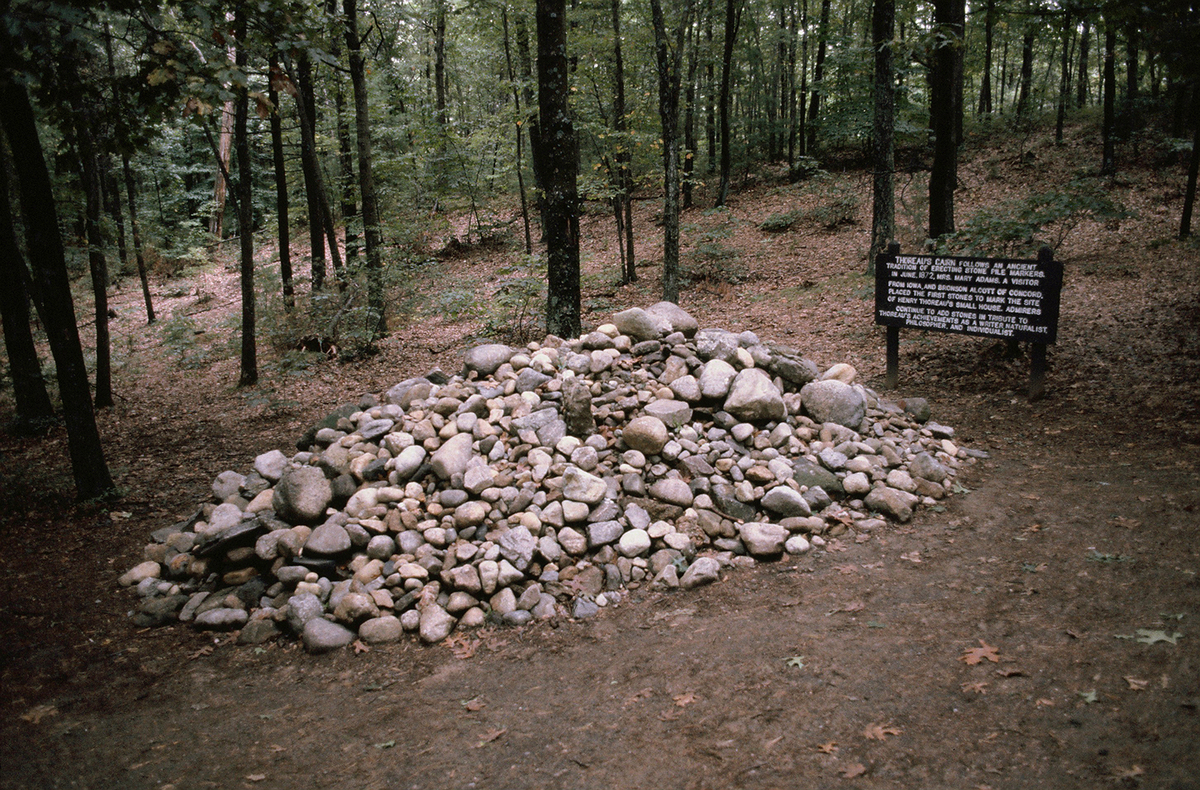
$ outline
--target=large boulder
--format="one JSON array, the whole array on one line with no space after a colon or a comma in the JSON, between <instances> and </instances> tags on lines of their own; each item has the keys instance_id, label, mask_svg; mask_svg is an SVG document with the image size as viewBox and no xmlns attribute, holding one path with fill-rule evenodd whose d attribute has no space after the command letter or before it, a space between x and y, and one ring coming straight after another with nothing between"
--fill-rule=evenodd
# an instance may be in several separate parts
<instances>
[{"instance_id":1,"label":"large boulder","mask_svg":"<svg viewBox=\"0 0 1200 790\"><path fill-rule=\"evenodd\" d=\"M284 520L294 524L306 524L315 523L324 518L326 509L334 497L331 483L320 469L310 466L301 466L285 471L274 489L273 508L278 516Z\"/></svg>"},{"instance_id":2,"label":"large boulder","mask_svg":"<svg viewBox=\"0 0 1200 790\"><path fill-rule=\"evenodd\" d=\"M679 332L688 338L695 335L698 329L698 323L691 315L674 303L667 301L662 301L646 309L646 313L666 324L667 333Z\"/></svg>"},{"instance_id":3,"label":"large boulder","mask_svg":"<svg viewBox=\"0 0 1200 790\"><path fill-rule=\"evenodd\" d=\"M464 376L474 372L481 377L489 376L513 357L515 349L503 344L484 344L468 350L464 359Z\"/></svg>"},{"instance_id":4,"label":"large boulder","mask_svg":"<svg viewBox=\"0 0 1200 790\"><path fill-rule=\"evenodd\" d=\"M765 372L757 368L747 368L738 373L731 384L730 390L724 405L724 410L746 422L762 422L780 420L786 416L786 409L780 392Z\"/></svg>"},{"instance_id":5,"label":"large boulder","mask_svg":"<svg viewBox=\"0 0 1200 790\"><path fill-rule=\"evenodd\" d=\"M810 382L800 390L803 411L816 422L823 423L831 422L856 430L865 418L866 408L865 398L860 390L837 379Z\"/></svg>"}]
</instances>

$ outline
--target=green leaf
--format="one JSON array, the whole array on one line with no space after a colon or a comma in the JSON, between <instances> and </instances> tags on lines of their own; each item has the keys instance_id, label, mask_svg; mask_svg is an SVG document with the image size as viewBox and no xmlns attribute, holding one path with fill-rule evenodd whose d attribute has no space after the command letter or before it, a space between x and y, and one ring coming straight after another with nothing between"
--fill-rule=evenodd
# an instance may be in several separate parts
<instances>
[{"instance_id":1,"label":"green leaf","mask_svg":"<svg viewBox=\"0 0 1200 790\"><path fill-rule=\"evenodd\" d=\"M803 656L794 656L786 659L785 662L788 666L800 669L804 668L805 664L803 662Z\"/></svg>"},{"instance_id":2,"label":"green leaf","mask_svg":"<svg viewBox=\"0 0 1200 790\"><path fill-rule=\"evenodd\" d=\"M380 749L388 749L393 748L397 745L395 740L390 740L385 742L375 744L375 748Z\"/></svg>"},{"instance_id":3,"label":"green leaf","mask_svg":"<svg viewBox=\"0 0 1200 790\"><path fill-rule=\"evenodd\" d=\"M1091 704L1098 701L1098 694L1095 690L1087 692L1077 692L1077 693L1085 704Z\"/></svg>"}]
</instances>

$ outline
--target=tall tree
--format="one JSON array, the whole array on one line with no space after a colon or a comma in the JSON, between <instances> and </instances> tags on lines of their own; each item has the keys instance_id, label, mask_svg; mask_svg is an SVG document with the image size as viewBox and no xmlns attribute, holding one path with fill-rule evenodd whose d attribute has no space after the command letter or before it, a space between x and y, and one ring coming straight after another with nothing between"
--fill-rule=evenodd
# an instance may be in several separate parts
<instances>
[{"instance_id":1,"label":"tall tree","mask_svg":"<svg viewBox=\"0 0 1200 790\"><path fill-rule=\"evenodd\" d=\"M954 192L957 186L957 158L956 117L961 111L961 104L955 99L955 61L960 54L963 41L964 0L934 0L935 43L932 55L930 110L935 140L934 156L929 179L929 237L933 239L954 231Z\"/></svg>"},{"instance_id":2,"label":"tall tree","mask_svg":"<svg viewBox=\"0 0 1200 790\"><path fill-rule=\"evenodd\" d=\"M985 56L979 95L978 114L991 116L992 112L992 81L993 59L993 45L996 11L996 0L986 0L985 7Z\"/></svg>"},{"instance_id":3,"label":"tall tree","mask_svg":"<svg viewBox=\"0 0 1200 790\"><path fill-rule=\"evenodd\" d=\"M34 430L45 425L55 414L43 377L30 325L29 299L23 282L27 278L26 265L18 243L9 196L8 169L7 157L0 157L0 278L6 285L0 289L0 312L16 410L16 426L19 431Z\"/></svg>"},{"instance_id":4,"label":"tall tree","mask_svg":"<svg viewBox=\"0 0 1200 790\"><path fill-rule=\"evenodd\" d=\"M732 150L730 111L733 54L745 0L726 0L724 40L719 105L721 158L720 163L720 180L716 202L717 207L725 206L730 183ZM664 75L664 66L669 44L665 37L665 27L661 37L657 20L655 26L659 76L660 110L662 105ZM675 71L678 72L678 59L682 53L682 35L679 35L675 55ZM652 8L658 8L657 16L661 17L661 3L656 0ZM677 86L680 78L676 73L673 80ZM667 144L664 128L664 153ZM678 105L677 94L673 104Z\"/></svg>"},{"instance_id":5,"label":"tall tree","mask_svg":"<svg viewBox=\"0 0 1200 790\"><path fill-rule=\"evenodd\" d=\"M1115 99L1116 86L1115 69L1116 25L1107 12L1104 21L1105 36L1104 47L1103 82L1102 162L1100 171L1102 175L1113 175L1116 171L1115 144Z\"/></svg>"},{"instance_id":6,"label":"tall tree","mask_svg":"<svg viewBox=\"0 0 1200 790\"><path fill-rule=\"evenodd\" d=\"M872 149L873 183L873 212L871 246L868 257L868 274L874 274L875 257L885 250L894 237L894 121L895 91L893 46L895 13L895 0L874 0L872 27L872 44L874 52L874 115Z\"/></svg>"},{"instance_id":7,"label":"tall tree","mask_svg":"<svg viewBox=\"0 0 1200 790\"><path fill-rule=\"evenodd\" d=\"M114 490L113 481L105 460L96 422L82 349L79 337L52 187L28 94L9 74L0 73L0 103L5 109L0 118L9 143L20 188L21 210L33 273L43 304L42 318L54 358L76 491L81 501L111 497ZM6 35L0 41L6 47L12 46Z\"/></svg>"},{"instance_id":8,"label":"tall tree","mask_svg":"<svg viewBox=\"0 0 1200 790\"><path fill-rule=\"evenodd\" d=\"M668 33L661 0L651 0L652 20L654 31L662 141L664 180L662 299L671 302L679 302L680 274L679 258L680 184L680 154L678 118L683 50L685 31L691 22L692 0L685 0L682 16L672 35Z\"/></svg>"},{"instance_id":9,"label":"tall tree","mask_svg":"<svg viewBox=\"0 0 1200 790\"><path fill-rule=\"evenodd\" d=\"M578 148L569 106L570 83L568 74L566 0L536 0L537 53L540 144L534 154L540 159L545 192L543 219L548 261L547 328L549 333L562 338L572 338L579 335L581 327L579 236L577 177Z\"/></svg>"},{"instance_id":10,"label":"tall tree","mask_svg":"<svg viewBox=\"0 0 1200 790\"><path fill-rule=\"evenodd\" d=\"M632 223L632 201L633 181L631 168L632 158L632 145L629 136L625 90L625 80L621 28L621 0L611 0L611 12L613 32L614 93L613 116L618 148L614 157L617 165L617 181L614 200L614 209L618 234L618 246L621 251L622 271L621 283L632 283L638 279L634 252L634 237Z\"/></svg>"},{"instance_id":11,"label":"tall tree","mask_svg":"<svg viewBox=\"0 0 1200 790\"><path fill-rule=\"evenodd\" d=\"M816 135L816 126L820 114L821 94L824 89L824 65L826 57L829 29L829 18L831 11L831 0L822 0L822 4L818 26L818 40L811 87L811 94L806 122L807 128L807 150L810 154L815 147Z\"/></svg>"},{"instance_id":12,"label":"tall tree","mask_svg":"<svg viewBox=\"0 0 1200 790\"><path fill-rule=\"evenodd\" d=\"M97 118L81 98L75 114L75 134L80 162L80 172L84 188L86 237L88 245L88 257L94 297L96 370L95 385L95 408L105 408L113 406L111 370L111 349L107 295L108 279L104 240L101 230L102 201L99 157L95 135Z\"/></svg>"},{"instance_id":13,"label":"tall tree","mask_svg":"<svg viewBox=\"0 0 1200 790\"><path fill-rule=\"evenodd\" d=\"M361 196L370 319L369 332L372 338L385 332L386 326L380 232L380 216L373 172L368 93L365 67L358 30L357 0L342 0L345 17L345 32L354 97L358 166L358 178Z\"/></svg>"},{"instance_id":14,"label":"tall tree","mask_svg":"<svg viewBox=\"0 0 1200 790\"><path fill-rule=\"evenodd\" d=\"M1034 44L1036 37L1035 22L1031 19L1026 22L1022 42L1022 54L1020 74L1019 96L1017 101L1016 116L1018 120L1024 119L1028 111L1033 79Z\"/></svg>"},{"instance_id":15,"label":"tall tree","mask_svg":"<svg viewBox=\"0 0 1200 790\"><path fill-rule=\"evenodd\" d=\"M276 193L277 243L280 266L281 282L285 309L289 311L295 307L294 282L291 259L290 238L289 199L286 165L284 150L279 88L288 84L279 67L277 57L273 55L269 65L268 98L272 108L269 120L272 147L273 173Z\"/></svg>"},{"instance_id":16,"label":"tall tree","mask_svg":"<svg viewBox=\"0 0 1200 790\"><path fill-rule=\"evenodd\" d=\"M245 4L238 4L234 14L235 64L240 76L235 81L234 140L238 163L237 206L240 261L241 299L241 345L239 386L252 386L258 382L256 335L256 299L254 285L253 204L252 168L248 127L249 91L247 68L248 58L246 36L247 28Z\"/></svg>"}]
</instances>

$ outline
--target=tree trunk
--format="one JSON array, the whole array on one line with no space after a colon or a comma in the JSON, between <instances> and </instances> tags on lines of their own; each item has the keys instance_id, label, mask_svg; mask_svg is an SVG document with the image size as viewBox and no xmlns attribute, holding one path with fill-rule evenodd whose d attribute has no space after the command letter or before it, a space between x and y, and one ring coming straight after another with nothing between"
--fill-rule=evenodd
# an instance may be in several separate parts
<instances>
[{"instance_id":1,"label":"tree trunk","mask_svg":"<svg viewBox=\"0 0 1200 790\"><path fill-rule=\"evenodd\" d=\"M242 85L237 88L234 134L238 165L238 196L237 201L242 313L239 386L246 387L256 385L258 378L256 339L256 309L254 283L253 200L252 174L248 128L249 98L248 86ZM244 5L237 4L234 23L236 40L235 64L245 74L248 57L246 47L246 25Z\"/></svg>"},{"instance_id":2,"label":"tree trunk","mask_svg":"<svg viewBox=\"0 0 1200 790\"><path fill-rule=\"evenodd\" d=\"M543 226L544 235L545 197L545 178L541 170L543 159L540 151L542 138L537 112L531 111L535 106L533 91L534 78L528 31L524 15L518 12L515 22L518 55L524 86L525 111L529 113L526 124L529 138L536 199L539 211L539 221Z\"/></svg>"},{"instance_id":3,"label":"tree trunk","mask_svg":"<svg viewBox=\"0 0 1200 790\"><path fill-rule=\"evenodd\" d=\"M962 10L964 0L934 0L935 24L942 36L932 55L930 111L935 138L935 149L929 180L929 237L935 239L955 230L954 213L954 195L957 179L956 113L962 110L955 100L955 61L962 42Z\"/></svg>"},{"instance_id":4,"label":"tree trunk","mask_svg":"<svg viewBox=\"0 0 1200 790\"><path fill-rule=\"evenodd\" d=\"M380 219L373 175L372 151L370 134L369 99L365 75L365 68L358 31L356 0L343 0L343 8L346 19L346 37L354 96L359 182L361 197L370 316L369 331L372 340L387 331L381 252Z\"/></svg>"},{"instance_id":5,"label":"tree trunk","mask_svg":"<svg viewBox=\"0 0 1200 790\"><path fill-rule=\"evenodd\" d=\"M820 93L822 89L824 62L826 55L831 0L822 0L822 4L818 32L818 45L814 67L810 101L806 123L808 136L807 143L807 148L810 154L815 147L816 137L816 125L819 119L820 101Z\"/></svg>"},{"instance_id":6,"label":"tree trunk","mask_svg":"<svg viewBox=\"0 0 1200 790\"><path fill-rule=\"evenodd\" d=\"M985 13L985 49L984 68L981 79L978 114L982 116L992 114L992 85L993 47L996 7L996 0L986 0Z\"/></svg>"},{"instance_id":7,"label":"tree trunk","mask_svg":"<svg viewBox=\"0 0 1200 790\"><path fill-rule=\"evenodd\" d=\"M689 25L687 33L688 66L684 96L684 107L683 142L684 150L682 166L683 170L682 189L682 210L690 209L693 204L694 173L697 142L695 130L696 124L695 106L697 97L696 77L698 68L699 48L696 44L695 38L696 34L695 25Z\"/></svg>"},{"instance_id":8,"label":"tree trunk","mask_svg":"<svg viewBox=\"0 0 1200 790\"><path fill-rule=\"evenodd\" d=\"M156 319L152 302L140 233L140 227L137 214L136 193L134 180L128 154L122 154L122 167L129 208L131 232L137 268L147 315L147 324L153 324Z\"/></svg>"},{"instance_id":9,"label":"tree trunk","mask_svg":"<svg viewBox=\"0 0 1200 790\"><path fill-rule=\"evenodd\" d=\"M16 427L20 432L35 431L44 427L55 414L44 380L30 326L29 300L24 286L25 264L16 236L14 218L9 200L8 168L6 163L0 158L0 279L8 285L0 290L0 314L13 388L16 416Z\"/></svg>"},{"instance_id":10,"label":"tree trunk","mask_svg":"<svg viewBox=\"0 0 1200 790\"><path fill-rule=\"evenodd\" d=\"M224 174L228 172L231 159L232 128L234 121L234 113L233 102L227 102L222 105L220 131L218 138L219 163L215 174L212 212L209 227L214 243L222 241L223 236L223 227L227 190L227 182Z\"/></svg>"},{"instance_id":11,"label":"tree trunk","mask_svg":"<svg viewBox=\"0 0 1200 790\"><path fill-rule=\"evenodd\" d=\"M0 79L0 103L5 109L0 118L7 135L19 183L22 211L31 266L43 304L42 318L54 358L77 496L81 501L112 497L114 486L104 456L95 418L81 343L79 338L53 191L37 131L34 113L24 88Z\"/></svg>"},{"instance_id":12,"label":"tree trunk","mask_svg":"<svg viewBox=\"0 0 1200 790\"><path fill-rule=\"evenodd\" d=\"M1196 195L1198 174L1200 170L1200 81L1193 81L1192 88L1193 105L1192 110L1194 127L1193 144L1190 158L1185 197L1182 211L1179 238L1184 239L1192 235L1191 224Z\"/></svg>"},{"instance_id":13,"label":"tree trunk","mask_svg":"<svg viewBox=\"0 0 1200 790\"><path fill-rule=\"evenodd\" d=\"M894 34L895 0L874 0L872 31L872 42L874 53L874 115L872 149L873 157L873 212L871 245L868 257L868 275L874 274L876 256L884 251L894 236L894 63L892 40Z\"/></svg>"},{"instance_id":14,"label":"tree trunk","mask_svg":"<svg viewBox=\"0 0 1200 790\"><path fill-rule=\"evenodd\" d=\"M1116 40L1115 23L1105 19L1105 28L1103 86L1103 125L1102 129L1103 147L1101 170L1101 175L1112 175L1116 173L1115 146L1115 57Z\"/></svg>"},{"instance_id":15,"label":"tree trunk","mask_svg":"<svg viewBox=\"0 0 1200 790\"><path fill-rule=\"evenodd\" d=\"M733 52L745 0L726 0L723 55L718 113L720 120L720 180L715 206L720 207L725 205L729 189L732 147L731 143L730 102ZM660 109L664 114L664 125L666 121L663 105L664 75L664 60L669 45L664 37L660 42L656 26L656 49L659 53L659 75ZM667 141L664 128L664 156L666 156ZM677 109L678 99L677 95L673 102ZM677 85L679 79L677 74L674 79Z\"/></svg>"},{"instance_id":16,"label":"tree trunk","mask_svg":"<svg viewBox=\"0 0 1200 790\"><path fill-rule=\"evenodd\" d=\"M120 191L110 156L106 155L98 158L104 207L115 227L117 235L117 266L118 272L122 272L126 266L128 258L127 241Z\"/></svg>"},{"instance_id":17,"label":"tree trunk","mask_svg":"<svg viewBox=\"0 0 1200 790\"><path fill-rule=\"evenodd\" d=\"M536 11L538 53L538 79L541 144L539 148L540 168L545 182L544 229L548 257L547 332L562 338L574 338L580 334L580 275L577 176L578 153L574 128L569 112L569 83L566 47L566 0L537 0Z\"/></svg>"},{"instance_id":18,"label":"tree trunk","mask_svg":"<svg viewBox=\"0 0 1200 790\"><path fill-rule=\"evenodd\" d=\"M1085 19L1082 24L1082 30L1080 36L1078 75L1076 87L1076 106L1081 109L1087 105L1089 80L1088 65L1091 29L1090 23Z\"/></svg>"},{"instance_id":19,"label":"tree trunk","mask_svg":"<svg viewBox=\"0 0 1200 790\"><path fill-rule=\"evenodd\" d=\"M1023 40L1019 96L1016 111L1017 119L1020 120L1024 118L1027 111L1032 84L1033 74L1033 56L1035 37L1035 31L1033 23L1029 21L1026 25Z\"/></svg>"},{"instance_id":20,"label":"tree trunk","mask_svg":"<svg viewBox=\"0 0 1200 790\"><path fill-rule=\"evenodd\" d=\"M86 205L86 232L89 266L93 290L95 314L95 345L96 363L94 408L107 408L113 405L111 373L111 346L108 319L107 287L108 283L107 264L100 224L102 211L102 200L98 157L93 136L95 125L91 113L84 108L76 107L76 133Z\"/></svg>"},{"instance_id":21,"label":"tree trunk","mask_svg":"<svg viewBox=\"0 0 1200 790\"><path fill-rule=\"evenodd\" d=\"M1055 137L1056 144L1062 145L1064 134L1065 118L1070 90L1070 47L1072 27L1074 21L1069 9L1064 8L1062 12L1063 16L1061 33L1060 88L1058 97L1056 118Z\"/></svg>"},{"instance_id":22,"label":"tree trunk","mask_svg":"<svg viewBox=\"0 0 1200 790\"><path fill-rule=\"evenodd\" d=\"M662 299L676 304L679 300L680 274L679 269L680 215L680 154L678 131L678 115L684 35L685 30L691 23L692 1L686 0L681 21L675 32L674 41L668 38L661 0L651 0L659 94L659 110L662 128L664 183ZM727 27L726 36L736 35L736 23L732 31ZM722 161L726 158L727 145L722 148Z\"/></svg>"},{"instance_id":23,"label":"tree trunk","mask_svg":"<svg viewBox=\"0 0 1200 790\"><path fill-rule=\"evenodd\" d=\"M277 85L282 77L277 61L273 56L270 65L268 96L273 108L270 118L274 178L276 193L277 233L278 251L285 309L291 311L295 306L294 284L290 252L290 234L289 201L282 131L282 121L280 111L280 99Z\"/></svg>"},{"instance_id":24,"label":"tree trunk","mask_svg":"<svg viewBox=\"0 0 1200 790\"><path fill-rule=\"evenodd\" d=\"M532 255L531 230L527 195L524 178L523 165L523 131L521 94L518 88L512 61L507 6L502 6L502 16L505 58L507 77L512 86L515 116L518 119L516 125L515 168L518 184L524 233L525 255Z\"/></svg>"},{"instance_id":25,"label":"tree trunk","mask_svg":"<svg viewBox=\"0 0 1200 790\"><path fill-rule=\"evenodd\" d=\"M614 204L618 234L618 246L621 251L622 269L621 283L625 284L636 282L638 278L636 268L632 222L632 198L633 182L631 170L632 146L628 133L623 54L620 22L621 0L611 0L611 11L614 39L614 78L615 90L613 110L614 126L619 146L615 158L617 166L616 198Z\"/></svg>"},{"instance_id":26,"label":"tree trunk","mask_svg":"<svg viewBox=\"0 0 1200 790\"><path fill-rule=\"evenodd\" d=\"M298 90L295 96L298 107L298 117L301 134L300 152L305 185L310 243L311 275L311 291L314 298L323 289L326 275L325 237L321 206L321 197L324 191L322 178L316 151L313 129L315 125L315 95L312 85L311 63L306 53L301 53L298 63L298 72L288 68L297 78Z\"/></svg>"},{"instance_id":27,"label":"tree trunk","mask_svg":"<svg viewBox=\"0 0 1200 790\"><path fill-rule=\"evenodd\" d=\"M349 127L345 112L345 98L343 81L340 74L334 74L334 97L339 169L340 197L346 265L351 268L359 253L360 240L355 227L355 219L358 213L354 165ZM329 43L330 55L336 60L340 60L341 50L338 33L345 34L335 22ZM331 20L336 20L339 16L337 0L328 0L327 11Z\"/></svg>"}]
</instances>

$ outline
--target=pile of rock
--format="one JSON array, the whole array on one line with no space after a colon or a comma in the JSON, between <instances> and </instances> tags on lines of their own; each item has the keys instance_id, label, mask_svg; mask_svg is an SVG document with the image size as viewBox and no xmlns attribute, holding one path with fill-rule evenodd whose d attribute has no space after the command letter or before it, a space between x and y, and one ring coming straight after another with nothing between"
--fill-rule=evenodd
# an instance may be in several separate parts
<instances>
[{"instance_id":1,"label":"pile of rock","mask_svg":"<svg viewBox=\"0 0 1200 790\"><path fill-rule=\"evenodd\" d=\"M806 551L845 531L869 532L944 497L958 466L982 454L955 447L952 429L928 421L928 405L918 399L892 406L855 381L853 367L838 364L824 373L794 349L760 341L753 333L703 329L677 305L664 303L617 313L612 322L575 340L547 339L523 349L488 344L468 351L462 376L430 373L340 409L305 434L291 458L278 450L260 455L247 475L225 470L213 482L213 499L187 521L155 532L143 562L120 578L142 595L133 617L141 627L188 621L199 629L240 630L239 641L253 644L286 632L300 636L311 651L330 650L359 638L368 643L395 641L411 630L428 643L444 639L456 628L565 616L585 618L635 588L689 588L715 581L721 569Z\"/></svg>"}]
</instances>

